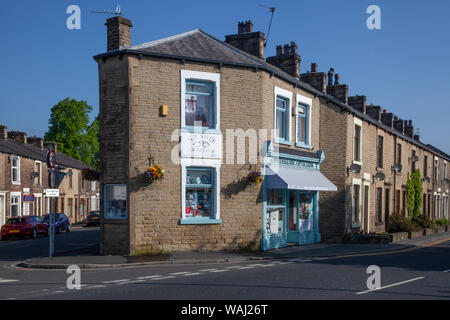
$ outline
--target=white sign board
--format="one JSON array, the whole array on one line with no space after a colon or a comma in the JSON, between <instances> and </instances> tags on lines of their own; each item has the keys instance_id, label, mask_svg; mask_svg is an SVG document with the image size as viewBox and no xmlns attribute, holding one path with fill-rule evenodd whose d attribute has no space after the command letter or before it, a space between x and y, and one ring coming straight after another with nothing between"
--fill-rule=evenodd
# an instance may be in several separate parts
<instances>
[{"instance_id":1,"label":"white sign board","mask_svg":"<svg viewBox=\"0 0 450 320\"><path fill-rule=\"evenodd\" d=\"M59 189L45 189L45 195L48 197L59 197Z\"/></svg>"},{"instance_id":2,"label":"white sign board","mask_svg":"<svg viewBox=\"0 0 450 320\"><path fill-rule=\"evenodd\" d=\"M181 157L192 158L199 158L218 159L222 158L222 134L207 134L199 133L181 132Z\"/></svg>"}]
</instances>

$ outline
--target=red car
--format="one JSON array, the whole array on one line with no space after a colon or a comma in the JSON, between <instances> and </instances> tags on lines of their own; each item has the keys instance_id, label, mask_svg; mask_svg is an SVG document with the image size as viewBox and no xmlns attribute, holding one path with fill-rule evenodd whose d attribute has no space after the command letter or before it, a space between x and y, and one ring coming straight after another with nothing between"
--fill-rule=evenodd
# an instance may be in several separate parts
<instances>
[{"instance_id":1,"label":"red car","mask_svg":"<svg viewBox=\"0 0 450 320\"><path fill-rule=\"evenodd\" d=\"M41 217L35 216L26 216L24 217L19 217L9 218L6 222L6 224L1 227L1 236L2 240L14 236L20 236L22 237L29 236L34 239L40 234L48 235L48 224L43 221Z\"/></svg>"}]
</instances>

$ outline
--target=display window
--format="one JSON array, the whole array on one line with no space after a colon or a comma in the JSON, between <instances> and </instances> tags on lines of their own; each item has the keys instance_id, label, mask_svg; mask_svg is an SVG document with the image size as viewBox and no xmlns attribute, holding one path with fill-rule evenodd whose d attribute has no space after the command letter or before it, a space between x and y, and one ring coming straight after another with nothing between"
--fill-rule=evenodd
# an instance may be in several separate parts
<instances>
[{"instance_id":1,"label":"display window","mask_svg":"<svg viewBox=\"0 0 450 320\"><path fill-rule=\"evenodd\" d=\"M185 108L185 126L199 126L209 128L215 128L214 119L214 83L205 81L186 81Z\"/></svg>"},{"instance_id":2,"label":"display window","mask_svg":"<svg viewBox=\"0 0 450 320\"><path fill-rule=\"evenodd\" d=\"M104 198L104 219L126 219L128 214L127 207L127 192L126 185L105 185Z\"/></svg>"},{"instance_id":3,"label":"display window","mask_svg":"<svg viewBox=\"0 0 450 320\"><path fill-rule=\"evenodd\" d=\"M185 194L186 198L185 205L185 218L196 218L201 217L214 218L214 168L186 168L186 190Z\"/></svg>"}]
</instances>

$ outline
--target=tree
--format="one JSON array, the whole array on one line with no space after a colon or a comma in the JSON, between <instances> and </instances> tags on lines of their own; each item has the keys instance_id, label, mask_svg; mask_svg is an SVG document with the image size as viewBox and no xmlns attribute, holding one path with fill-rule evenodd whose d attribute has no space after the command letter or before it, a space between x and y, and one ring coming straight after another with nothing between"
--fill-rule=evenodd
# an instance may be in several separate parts
<instances>
[{"instance_id":1,"label":"tree","mask_svg":"<svg viewBox=\"0 0 450 320\"><path fill-rule=\"evenodd\" d=\"M418 217L421 213L422 205L422 180L420 170L417 169L412 175L412 180L414 188L414 208L413 215Z\"/></svg>"},{"instance_id":2,"label":"tree","mask_svg":"<svg viewBox=\"0 0 450 320\"><path fill-rule=\"evenodd\" d=\"M89 120L89 113L93 110L92 106L88 105L86 101L79 101L68 97L52 107L49 122L49 127L44 137L48 141L55 141L57 144L58 151L66 154L92 167L97 168L98 164L99 143L98 140L98 116L90 125Z\"/></svg>"},{"instance_id":3,"label":"tree","mask_svg":"<svg viewBox=\"0 0 450 320\"><path fill-rule=\"evenodd\" d=\"M410 178L410 176L408 172L407 178L407 182L406 187L407 185L407 191L406 204L409 216L410 217L412 217L414 213L415 197L415 190L413 182Z\"/></svg>"}]
</instances>

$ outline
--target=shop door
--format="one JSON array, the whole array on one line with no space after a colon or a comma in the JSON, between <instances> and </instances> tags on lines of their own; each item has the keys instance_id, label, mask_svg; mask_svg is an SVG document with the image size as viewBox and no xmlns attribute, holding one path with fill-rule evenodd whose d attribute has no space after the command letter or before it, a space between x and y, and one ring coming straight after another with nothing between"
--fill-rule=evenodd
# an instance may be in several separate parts
<instances>
[{"instance_id":1,"label":"shop door","mask_svg":"<svg viewBox=\"0 0 450 320\"><path fill-rule=\"evenodd\" d=\"M299 210L299 226L300 240L300 244L306 244L315 242L314 231L314 197L315 193L307 192L299 192L299 200L298 204Z\"/></svg>"},{"instance_id":2,"label":"shop door","mask_svg":"<svg viewBox=\"0 0 450 320\"><path fill-rule=\"evenodd\" d=\"M299 219L298 218L298 203L297 192L290 189L289 194L289 202L288 213L287 238L287 242L293 243L292 242L298 243L299 241L298 224Z\"/></svg>"}]
</instances>

